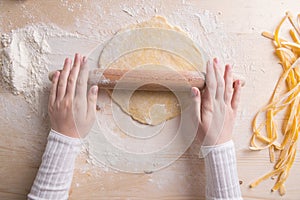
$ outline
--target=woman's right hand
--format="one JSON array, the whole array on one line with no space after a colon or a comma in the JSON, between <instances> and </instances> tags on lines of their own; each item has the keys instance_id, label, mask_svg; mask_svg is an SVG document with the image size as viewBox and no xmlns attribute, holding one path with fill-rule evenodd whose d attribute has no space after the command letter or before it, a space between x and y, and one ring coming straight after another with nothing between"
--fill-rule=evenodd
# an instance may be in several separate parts
<instances>
[{"instance_id":1,"label":"woman's right hand","mask_svg":"<svg viewBox=\"0 0 300 200\"><path fill-rule=\"evenodd\" d=\"M202 142L202 146L212 146L224 143L230 141L232 138L232 134L238 106L240 98L241 88L241 81L237 80L233 82L232 68L230 65L226 65L224 75L224 77L222 73L222 67L216 57L211 64L209 61L207 65L206 86L202 94L197 88L193 87L192 90L193 95L196 102L196 112L199 112L199 122L198 133L200 136Z\"/></svg>"}]
</instances>

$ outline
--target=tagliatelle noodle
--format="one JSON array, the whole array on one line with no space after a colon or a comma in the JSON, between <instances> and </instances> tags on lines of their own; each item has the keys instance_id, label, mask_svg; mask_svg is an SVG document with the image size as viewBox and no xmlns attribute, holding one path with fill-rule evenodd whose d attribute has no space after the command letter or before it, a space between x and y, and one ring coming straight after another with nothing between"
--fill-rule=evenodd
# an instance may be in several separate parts
<instances>
[{"instance_id":1,"label":"tagliatelle noodle","mask_svg":"<svg viewBox=\"0 0 300 200\"><path fill-rule=\"evenodd\" d=\"M297 25L294 21L291 13L287 12L285 17L281 21L273 34L266 32L261 33L263 36L273 40L275 48L275 53L279 59L283 70L283 72L278 81L275 88L269 103L265 107L261 108L255 116L252 123L253 129L253 134L250 143L250 150L258 150L269 149L270 160L274 165L274 169L250 184L251 188L256 186L263 181L269 178L277 178L276 182L271 191L275 191L279 190L280 195L284 195L286 191L284 184L288 177L291 168L294 162L296 156L298 136L300 129L299 121L300 121L300 67L300 42L299 38L300 34L300 13L297 17ZM280 37L280 33L283 23L288 19L292 26L289 32L291 37L292 41L289 41ZM283 125L281 131L278 128L280 124L278 119L275 116L284 111L285 111L284 119L288 119ZM266 119L259 123L258 119L261 114L266 114ZM282 140L278 135L279 131L283 135ZM276 156L278 151L279 156Z\"/></svg>"}]
</instances>

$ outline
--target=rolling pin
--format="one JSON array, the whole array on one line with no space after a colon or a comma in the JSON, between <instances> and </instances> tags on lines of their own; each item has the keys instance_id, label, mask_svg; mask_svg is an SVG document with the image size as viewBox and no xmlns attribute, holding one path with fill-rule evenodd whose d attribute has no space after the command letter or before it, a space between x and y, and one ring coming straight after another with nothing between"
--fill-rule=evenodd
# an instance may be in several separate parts
<instances>
[{"instance_id":1,"label":"rolling pin","mask_svg":"<svg viewBox=\"0 0 300 200\"><path fill-rule=\"evenodd\" d=\"M186 71L182 70L178 71L168 70L158 70L140 69L136 70L116 69L103 69L97 68L89 72L88 84L93 85L98 85L99 88L110 89L134 90L157 91L167 91L171 90L178 91L185 91L191 87L198 87L199 89L203 89L205 85L205 73L196 71ZM49 80L52 80L52 77L55 71L49 73ZM242 79L242 85L244 85L244 81ZM234 80L238 80L235 77Z\"/></svg>"}]
</instances>

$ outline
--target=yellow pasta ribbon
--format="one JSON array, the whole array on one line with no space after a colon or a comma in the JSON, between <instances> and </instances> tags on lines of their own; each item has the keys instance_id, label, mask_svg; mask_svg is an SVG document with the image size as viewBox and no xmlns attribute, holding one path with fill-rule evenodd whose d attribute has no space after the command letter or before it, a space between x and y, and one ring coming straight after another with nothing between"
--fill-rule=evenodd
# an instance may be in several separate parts
<instances>
[{"instance_id":1,"label":"yellow pasta ribbon","mask_svg":"<svg viewBox=\"0 0 300 200\"><path fill-rule=\"evenodd\" d=\"M275 30L274 35L272 33L264 32L261 34L265 37L273 40L275 49L275 53L279 59L283 70L283 72L278 81L268 104L259 110L252 121L253 134L250 141L250 150L258 150L269 149L270 162L274 162L274 169L249 185L252 188L268 178L277 178L275 183L271 191L277 191L278 189L280 195L284 195L287 192L284 184L288 177L291 168L295 160L297 149L297 144L300 127L299 123L300 119L300 38L300 13L297 17L297 22L296 24L291 13L287 12ZM289 30L291 41L285 38L280 37L280 33L282 26L287 19L293 27ZM279 113L285 111L284 119L286 119L281 130L278 130L280 123L276 117ZM258 119L261 115L265 115L265 120L259 123ZM278 137L278 132L282 133L282 137Z\"/></svg>"}]
</instances>

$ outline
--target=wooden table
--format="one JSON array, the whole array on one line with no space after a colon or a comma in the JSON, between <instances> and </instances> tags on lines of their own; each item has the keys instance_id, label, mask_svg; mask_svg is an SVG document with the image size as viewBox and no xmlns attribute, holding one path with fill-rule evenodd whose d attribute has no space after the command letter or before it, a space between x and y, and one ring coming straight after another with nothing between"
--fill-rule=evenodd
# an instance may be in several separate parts
<instances>
[{"instance_id":1,"label":"wooden table","mask_svg":"<svg viewBox=\"0 0 300 200\"><path fill-rule=\"evenodd\" d=\"M88 2L76 0L72 1L56 0L47 1L29 0L20 1L2 0L0 4L0 33L7 33L12 30L37 23L54 24L64 30L84 36L93 36L92 44L84 49L77 49L71 48L65 55L71 55L77 51L84 53L88 52L92 46L107 40L118 30L122 27L151 17L156 14L162 15L179 25L183 27L185 21L194 25L199 31L203 31L196 16L192 16L197 10L201 13L208 12L217 17L217 23L222 25L224 32L230 38L224 45L230 46L234 53L230 53L235 72L246 77L246 85L243 91L236 124L234 131L234 140L236 145L239 177L242 182L241 187L244 199L300 199L300 187L298 183L300 176L299 168L300 164L298 154L289 178L286 183L287 194L281 198L277 192L271 193L270 190L274 182L270 180L264 182L254 189L249 189L249 183L270 170L273 166L269 162L267 151L253 152L248 150L249 141L251 134L251 122L254 115L259 108L267 103L281 71L277 58L273 54L273 47L271 42L260 35L263 30L273 31L281 18L288 9L295 14L300 11L299 2L290 0L283 1L265 0L261 1L226 0L222 1L212 0L190 1L186 0L146 1L131 0L101 1ZM85 153L81 153L77 160L75 172L70 194L70 199L205 199L205 184L204 165L203 161L190 154L189 150L170 166L152 174L134 174L118 172L103 166L98 167L87 162ZM38 108L38 112L34 112L22 95L13 95L5 83L2 83L0 89L0 170L1 177L0 184L0 199L24 199L30 189L40 163L50 125L46 112L48 91L45 91ZM56 68L62 63L62 58L52 61ZM187 24L184 28L188 33L191 26Z\"/></svg>"}]
</instances>

